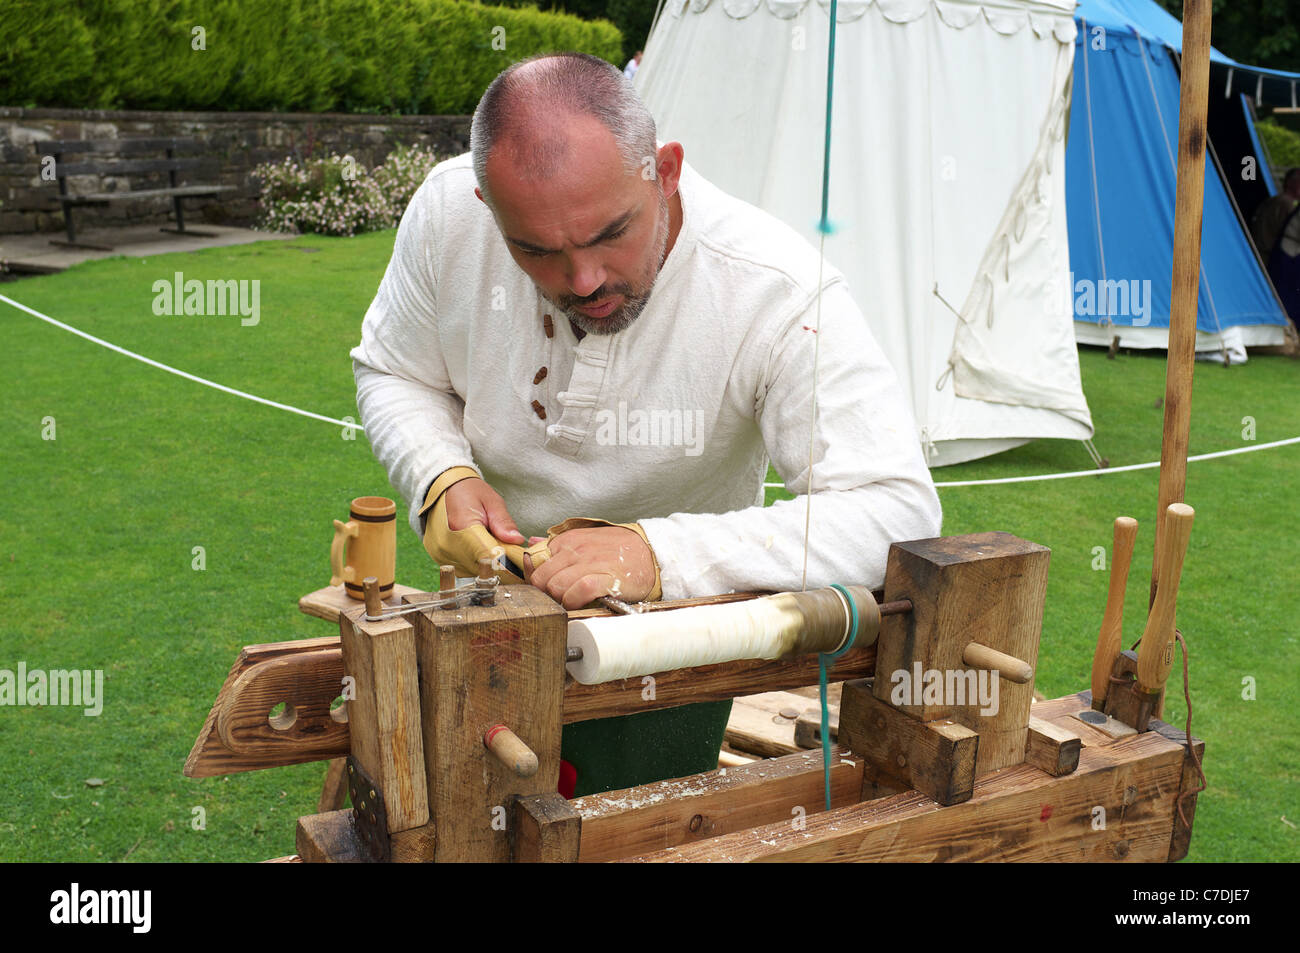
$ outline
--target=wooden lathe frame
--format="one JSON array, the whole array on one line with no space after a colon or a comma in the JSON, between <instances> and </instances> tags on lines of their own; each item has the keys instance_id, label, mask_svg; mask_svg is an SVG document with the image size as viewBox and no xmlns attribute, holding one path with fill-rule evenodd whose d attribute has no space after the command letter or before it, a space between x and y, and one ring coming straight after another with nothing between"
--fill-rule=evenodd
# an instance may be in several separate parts
<instances>
[{"instance_id":1,"label":"wooden lathe frame","mask_svg":"<svg viewBox=\"0 0 1300 953\"><path fill-rule=\"evenodd\" d=\"M567 801L556 793L560 728L566 723L809 685L817 680L817 657L726 663L597 685L579 685L563 674L567 612L531 586L502 587L495 605L429 610L371 623L360 606L339 613L341 637L249 647L237 659L185 767L187 776L204 776L348 756L367 781L349 809L304 816L298 822L297 847L302 861L373 860L374 838L361 835L374 801L382 804L384 858L396 861L668 861L1177 860L1186 854L1195 807L1193 781L1195 769L1183 733L1157 720L1141 733L1114 720L1097 727L1076 717L1091 707L1088 692L1032 704L1032 684L1004 685L999 713L981 716L969 705L893 705L887 673L911 667L962 669L962 648L973 639L1036 664L1048 550L1008 534L988 533L892 546L883 599L910 599L913 611L884 619L877 644L856 647L836 662L828 677L843 684L839 734L831 759L832 810L825 811L821 752L813 751ZM540 771L522 778L486 750L483 733L502 722L539 756ZM346 722L329 709L341 688L351 691ZM291 708L274 725L267 713L281 701Z\"/></svg>"}]
</instances>

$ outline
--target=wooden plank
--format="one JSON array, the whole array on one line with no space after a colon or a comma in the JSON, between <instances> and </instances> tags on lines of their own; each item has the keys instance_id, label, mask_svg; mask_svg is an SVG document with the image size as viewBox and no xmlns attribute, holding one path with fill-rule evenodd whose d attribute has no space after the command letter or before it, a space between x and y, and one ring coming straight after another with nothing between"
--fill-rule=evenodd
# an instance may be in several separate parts
<instances>
[{"instance_id":1,"label":"wooden plank","mask_svg":"<svg viewBox=\"0 0 1300 953\"><path fill-rule=\"evenodd\" d=\"M130 191L89 193L80 195L50 196L65 205L105 204L125 200L179 196L192 198L214 195L231 190L235 187L222 185L204 186L195 185Z\"/></svg>"},{"instance_id":2,"label":"wooden plank","mask_svg":"<svg viewBox=\"0 0 1300 953\"><path fill-rule=\"evenodd\" d=\"M1149 729L1167 739L1183 746L1185 754L1182 772L1179 783L1179 796L1201 785L1201 778L1196 769L1192 756L1187 750L1185 732L1158 719L1151 719ZM1186 857L1189 847L1198 794L1191 794L1184 802L1183 813L1187 820L1186 825L1176 811L1168 861L1173 862ZM1055 701L1049 715L1067 717L1076 710L1083 710L1091 705L1091 692L1085 691L1075 696L1069 696ZM1192 745L1195 750L1197 760L1203 760L1205 745L1203 740L1192 736ZM1115 740L1103 734L1102 744L1113 744Z\"/></svg>"},{"instance_id":3,"label":"wooden plank","mask_svg":"<svg viewBox=\"0 0 1300 953\"><path fill-rule=\"evenodd\" d=\"M581 815L563 796L555 792L519 798L515 803L514 844L514 861L519 862L574 862L578 861L581 830Z\"/></svg>"},{"instance_id":4,"label":"wooden plank","mask_svg":"<svg viewBox=\"0 0 1300 953\"><path fill-rule=\"evenodd\" d=\"M346 758L333 758L328 764L326 775L318 803L317 813L323 813L342 809L347 797L348 787L346 779Z\"/></svg>"},{"instance_id":5,"label":"wooden plank","mask_svg":"<svg viewBox=\"0 0 1300 953\"><path fill-rule=\"evenodd\" d=\"M584 685L570 680L564 691L564 723L569 723L679 706L687 703L720 700L772 691L784 691L807 685L818 678L818 663L816 654L785 660L743 660L655 674L653 678L654 698L642 697L649 685L640 678L623 679L595 685ZM872 676L876 666L876 645L846 652L828 672L828 680L835 682Z\"/></svg>"},{"instance_id":6,"label":"wooden plank","mask_svg":"<svg viewBox=\"0 0 1300 953\"><path fill-rule=\"evenodd\" d=\"M105 177L201 168L216 165L215 157L190 157L188 158L169 158L114 160L93 160L74 162L56 163L56 173L57 177L85 176L89 175Z\"/></svg>"},{"instance_id":7,"label":"wooden plank","mask_svg":"<svg viewBox=\"0 0 1300 953\"><path fill-rule=\"evenodd\" d=\"M966 647L974 641L1036 667L1050 550L1007 533L982 533L892 544L888 556L884 600L911 599L913 612L883 617L879 641L875 697L888 702L896 687L912 684L911 700L900 708L924 723L948 718L980 733L978 773L982 774L1023 761L1029 711L1033 696L1033 679L1022 684L999 678L996 711L986 714L978 702L950 697L938 700L922 698L917 676L935 670L946 680L950 674L978 673L962 659Z\"/></svg>"},{"instance_id":8,"label":"wooden plank","mask_svg":"<svg viewBox=\"0 0 1300 953\"><path fill-rule=\"evenodd\" d=\"M346 609L353 609L361 605L361 600L352 599L347 595L343 583L336 586L328 586L302 596L297 604L303 613L337 624L341 612ZM430 598L430 594L418 588L395 583L392 595L381 602L389 608L397 608L403 605L403 597L408 596Z\"/></svg>"},{"instance_id":9,"label":"wooden plank","mask_svg":"<svg viewBox=\"0 0 1300 953\"><path fill-rule=\"evenodd\" d=\"M364 606L344 612L339 620L346 674L354 679L351 699L347 703L352 755L381 790L390 833L425 825L430 817L424 753L425 747L421 727L421 701L417 667L415 630L406 616L372 623L364 620Z\"/></svg>"},{"instance_id":10,"label":"wooden plank","mask_svg":"<svg viewBox=\"0 0 1300 953\"><path fill-rule=\"evenodd\" d=\"M539 590L527 585L498 587L495 606L471 606L454 610L431 609L414 613L423 723L430 815L437 832L434 860L455 862L510 860L510 805L514 796L555 793L558 783L567 621L564 609ZM490 753L483 742L486 731L503 723L538 757L539 771L522 778Z\"/></svg>"},{"instance_id":11,"label":"wooden plank","mask_svg":"<svg viewBox=\"0 0 1300 953\"><path fill-rule=\"evenodd\" d=\"M563 691L564 723L609 717L700 701L725 699L766 689L786 689L806 684L809 675L816 677L816 658L811 657L781 661L747 661L680 670L657 677L655 700L642 699L644 688L637 679L587 687L569 680ZM186 763L185 776L204 777L344 757L350 752L350 730L347 724L331 729L330 742L275 750L251 750L237 754L224 747L212 727L232 681L247 668L275 657L275 646L287 646L286 652L299 653L302 645L314 650L330 648L330 656L319 656L320 679L307 670L302 674L313 683L341 682L344 662L338 637L246 647L231 674L210 715ZM874 646L846 654L829 674L832 679L858 678L871 672L874 665Z\"/></svg>"},{"instance_id":12,"label":"wooden plank","mask_svg":"<svg viewBox=\"0 0 1300 953\"><path fill-rule=\"evenodd\" d=\"M840 741L857 755L863 757L872 769L870 781L888 788L915 789L946 806L968 800L972 795L981 737L969 728L946 719L921 722L875 697L871 681L865 679L844 683L841 704ZM868 790L863 795L878 794L879 790Z\"/></svg>"},{"instance_id":13,"label":"wooden plank","mask_svg":"<svg viewBox=\"0 0 1300 953\"><path fill-rule=\"evenodd\" d=\"M1025 761L1054 776L1069 774L1077 768L1082 742L1078 735L1032 714L1029 721Z\"/></svg>"},{"instance_id":14,"label":"wooden plank","mask_svg":"<svg viewBox=\"0 0 1300 953\"><path fill-rule=\"evenodd\" d=\"M820 754L804 752L770 760L622 790L589 795L569 803L583 817L579 861L601 862L706 840L759 825L800 826L825 809L823 766ZM856 803L862 786L862 760L838 745L832 748L831 779L833 808Z\"/></svg>"},{"instance_id":15,"label":"wooden plank","mask_svg":"<svg viewBox=\"0 0 1300 953\"><path fill-rule=\"evenodd\" d=\"M72 153L118 154L122 155L161 152L170 148L176 151L191 151L201 148L198 139L179 137L136 138L92 140L42 140L34 142L33 146L38 154L53 155Z\"/></svg>"},{"instance_id":16,"label":"wooden plank","mask_svg":"<svg viewBox=\"0 0 1300 953\"><path fill-rule=\"evenodd\" d=\"M775 758L803 750L794 743L795 719L806 705L807 699L784 692L770 692L735 698L724 735L726 744L733 749L767 758Z\"/></svg>"},{"instance_id":17,"label":"wooden plank","mask_svg":"<svg viewBox=\"0 0 1300 953\"><path fill-rule=\"evenodd\" d=\"M335 719L330 706L342 689L341 679L335 665L334 653L328 648L316 652L293 655L269 660L242 673L230 689L216 722L216 733L227 750L238 754L263 753L283 753L293 757L313 755L317 758L325 756L349 735L347 727ZM281 704L285 706L279 714L271 717L270 712Z\"/></svg>"},{"instance_id":18,"label":"wooden plank","mask_svg":"<svg viewBox=\"0 0 1300 953\"><path fill-rule=\"evenodd\" d=\"M353 826L352 810L338 810L330 812L299 817L296 831L296 848L303 863L362 863L366 861L361 845Z\"/></svg>"},{"instance_id":19,"label":"wooden plank","mask_svg":"<svg viewBox=\"0 0 1300 953\"><path fill-rule=\"evenodd\" d=\"M331 701L341 691L342 659L337 636L265 644L243 647L232 666L185 763L183 774L187 777L207 777L275 766L294 764L320 760L322 756L312 751L294 753L279 752L270 756L261 752L236 753L225 747L217 733L217 721L236 682L249 669L278 658L319 653L322 649L330 649L339 653L336 661L331 660L321 664L337 674L334 694L329 697ZM340 746L325 756L347 755L348 749L345 737Z\"/></svg>"},{"instance_id":20,"label":"wooden plank","mask_svg":"<svg viewBox=\"0 0 1300 953\"><path fill-rule=\"evenodd\" d=\"M726 861L877 862L990 861L1163 861L1169 852L1174 798L1182 770L1183 748L1155 732L1147 732L1111 746L1083 747L1077 772L1055 778L1029 765L1019 765L977 779L970 801L942 808L934 800L914 791L809 816L805 830L793 830L788 823L777 823L630 858L642 862ZM1094 807L1105 807L1107 823L1104 829L1093 829ZM1136 789L1131 804L1123 803L1128 788Z\"/></svg>"}]
</instances>

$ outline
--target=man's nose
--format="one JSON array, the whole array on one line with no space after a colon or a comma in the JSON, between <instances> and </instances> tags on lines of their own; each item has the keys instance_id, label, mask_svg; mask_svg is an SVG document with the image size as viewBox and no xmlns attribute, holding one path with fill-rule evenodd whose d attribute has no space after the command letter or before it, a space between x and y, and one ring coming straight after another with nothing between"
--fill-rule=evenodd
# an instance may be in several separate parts
<instances>
[{"instance_id":1,"label":"man's nose","mask_svg":"<svg viewBox=\"0 0 1300 953\"><path fill-rule=\"evenodd\" d=\"M595 292L605 283L606 275L604 268L597 255L588 252L577 252L570 257L570 266L568 280L571 291L575 296L586 297Z\"/></svg>"}]
</instances>

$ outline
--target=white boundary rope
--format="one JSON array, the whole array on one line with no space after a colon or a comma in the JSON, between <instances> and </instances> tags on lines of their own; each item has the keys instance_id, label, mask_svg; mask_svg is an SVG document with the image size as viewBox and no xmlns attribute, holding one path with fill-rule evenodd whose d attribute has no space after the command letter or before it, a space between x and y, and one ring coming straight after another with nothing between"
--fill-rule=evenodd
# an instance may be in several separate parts
<instances>
[{"instance_id":1,"label":"white boundary rope","mask_svg":"<svg viewBox=\"0 0 1300 953\"><path fill-rule=\"evenodd\" d=\"M0 301L57 327L118 353L177 376L244 399L309 418L364 432L363 425L325 416L271 400L208 380L143 356L61 322L0 294ZM1159 468L1159 461L1099 469L977 480L935 482L937 488L1019 483L1102 475L1148 469ZM1188 462L1200 461L1300 443L1299 436L1278 441L1190 456ZM764 488L784 489L784 484L764 482Z\"/></svg>"},{"instance_id":2,"label":"white boundary rope","mask_svg":"<svg viewBox=\"0 0 1300 953\"><path fill-rule=\"evenodd\" d=\"M939 488L1019 483L1102 475L1148 469L1154 469L1160 466L1159 460L1145 463L1106 468L1000 478L975 480L936 482L935 486ZM1192 462L1224 457L1287 445L1300 444L1300 436L1251 446L1218 451L1187 457L1188 462ZM784 489L784 484L764 482L763 487L768 488Z\"/></svg>"},{"instance_id":3,"label":"white boundary rope","mask_svg":"<svg viewBox=\"0 0 1300 953\"><path fill-rule=\"evenodd\" d=\"M156 361L111 343L59 321L0 294L0 301L55 326L113 351L169 373L214 389L258 403L305 417L330 423L364 433L364 427L359 423L351 423L294 407L220 384Z\"/></svg>"}]
</instances>

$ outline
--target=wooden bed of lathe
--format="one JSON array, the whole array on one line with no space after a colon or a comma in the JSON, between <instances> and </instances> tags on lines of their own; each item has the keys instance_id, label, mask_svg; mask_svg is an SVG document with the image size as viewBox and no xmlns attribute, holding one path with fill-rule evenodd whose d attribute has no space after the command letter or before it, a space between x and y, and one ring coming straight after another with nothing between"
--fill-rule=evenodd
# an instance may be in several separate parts
<instances>
[{"instance_id":1,"label":"wooden bed of lathe","mask_svg":"<svg viewBox=\"0 0 1300 953\"><path fill-rule=\"evenodd\" d=\"M1088 691L1032 705L1033 681L1000 680L998 712L981 716L978 704L892 704L888 672L976 670L963 660L973 642L1036 667L1049 553L1045 548L1002 532L894 544L881 600L911 608L882 617L874 644L859 644L835 663L828 677L843 686L830 774L832 810L825 811L821 750L566 801L556 792L563 723L805 686L817 681L817 656L731 662L656 674L651 700L640 677L583 686L565 675L567 622L572 615L532 586L502 587L493 605L425 609L399 618L367 623L365 608L338 596L340 637L247 647L235 663L186 764L185 774L196 777L345 757L353 807L301 817L297 827L298 858L304 861L864 861L993 860L1167 861L1186 855L1195 805L1195 770L1182 732L1151 718L1139 731L1129 690L1111 690L1106 714L1094 712ZM531 773L484 741L499 724L537 759ZM1113 670L1122 680L1137 667L1132 653L1121 653ZM329 617L331 594L321 593L312 613ZM347 685L346 720L330 706ZM417 598L404 588L393 600Z\"/></svg>"}]
</instances>

